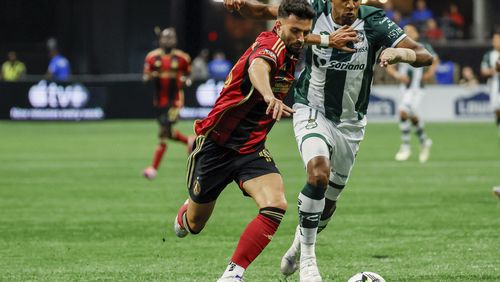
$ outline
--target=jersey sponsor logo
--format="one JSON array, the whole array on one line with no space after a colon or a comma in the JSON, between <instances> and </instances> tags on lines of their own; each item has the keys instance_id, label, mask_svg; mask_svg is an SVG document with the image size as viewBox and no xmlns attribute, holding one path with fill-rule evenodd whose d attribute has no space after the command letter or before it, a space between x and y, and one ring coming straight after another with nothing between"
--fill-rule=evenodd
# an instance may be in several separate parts
<instances>
[{"instance_id":1,"label":"jersey sponsor logo","mask_svg":"<svg viewBox=\"0 0 500 282\"><path fill-rule=\"evenodd\" d=\"M334 60L332 60L325 65L326 68L331 69L339 70L344 71L360 70L364 70L366 68L366 64L360 63L362 64L356 64L348 62L342 62Z\"/></svg>"},{"instance_id":2,"label":"jersey sponsor logo","mask_svg":"<svg viewBox=\"0 0 500 282\"><path fill-rule=\"evenodd\" d=\"M468 97L460 98L455 101L455 115L459 117L489 117L491 113L489 98L488 94L484 92L475 92L472 96Z\"/></svg>"}]
</instances>

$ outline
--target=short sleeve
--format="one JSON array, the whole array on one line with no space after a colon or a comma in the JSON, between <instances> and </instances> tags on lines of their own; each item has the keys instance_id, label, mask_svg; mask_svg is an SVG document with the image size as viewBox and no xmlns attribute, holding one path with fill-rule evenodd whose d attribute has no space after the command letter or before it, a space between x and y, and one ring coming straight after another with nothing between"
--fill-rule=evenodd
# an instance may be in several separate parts
<instances>
[{"instance_id":1,"label":"short sleeve","mask_svg":"<svg viewBox=\"0 0 500 282\"><path fill-rule=\"evenodd\" d=\"M490 69L492 68L489 57L490 57L490 52L487 52L483 57L481 63L481 69L484 70Z\"/></svg>"},{"instance_id":2,"label":"short sleeve","mask_svg":"<svg viewBox=\"0 0 500 282\"><path fill-rule=\"evenodd\" d=\"M400 27L394 22L388 18L382 10L375 13L367 18L366 20L372 29L375 34L376 41L381 43L379 43L381 47L394 47L406 37L406 35L401 27Z\"/></svg>"},{"instance_id":3,"label":"short sleeve","mask_svg":"<svg viewBox=\"0 0 500 282\"><path fill-rule=\"evenodd\" d=\"M250 63L257 58L261 58L265 60L270 64L272 69L276 69L278 66L279 56L283 51L285 49L285 45L283 41L276 36L274 39L267 39L258 41L254 44L254 48L252 54L249 58Z\"/></svg>"}]
</instances>

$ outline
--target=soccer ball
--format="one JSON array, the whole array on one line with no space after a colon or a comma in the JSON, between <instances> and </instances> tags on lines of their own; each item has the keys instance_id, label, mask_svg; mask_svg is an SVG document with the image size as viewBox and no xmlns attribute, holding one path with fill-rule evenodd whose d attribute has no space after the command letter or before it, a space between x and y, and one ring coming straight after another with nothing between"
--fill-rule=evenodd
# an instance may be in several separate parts
<instances>
[{"instance_id":1,"label":"soccer ball","mask_svg":"<svg viewBox=\"0 0 500 282\"><path fill-rule=\"evenodd\" d=\"M348 281L349 282L385 282L385 279L378 274L373 272L360 272L351 277Z\"/></svg>"}]
</instances>

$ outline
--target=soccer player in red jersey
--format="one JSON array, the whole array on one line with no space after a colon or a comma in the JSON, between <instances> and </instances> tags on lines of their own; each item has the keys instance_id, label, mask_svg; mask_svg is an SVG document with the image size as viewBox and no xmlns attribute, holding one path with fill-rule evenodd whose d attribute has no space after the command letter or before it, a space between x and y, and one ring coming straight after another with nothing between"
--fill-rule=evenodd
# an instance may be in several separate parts
<instances>
[{"instance_id":1,"label":"soccer player in red jersey","mask_svg":"<svg viewBox=\"0 0 500 282\"><path fill-rule=\"evenodd\" d=\"M259 208L259 213L248 225L241 236L235 251L229 264L219 281L242 281L243 272L268 244L276 231L287 208L282 178L269 152L265 147L266 136L276 121L283 116L290 116L294 111L283 103L283 99L292 85L297 58L304 44L304 38L310 31L315 13L307 0L283 0L280 5L277 21L272 31L264 32L259 35L254 43L240 58L228 76L223 89L213 109L206 118L195 123L195 129L197 136L194 149L188 160L187 183L190 197L180 208L174 222L174 229L178 237L183 237L190 233L197 234L202 230L212 213L218 196L231 181L237 182L244 195L252 197Z\"/></svg>"},{"instance_id":2,"label":"soccer player in red jersey","mask_svg":"<svg viewBox=\"0 0 500 282\"><path fill-rule=\"evenodd\" d=\"M155 178L162 158L167 149L167 139L178 141L187 145L188 149L191 148L195 137L187 137L177 130L173 129L173 125L177 121L180 109L183 107L184 101L183 87L191 69L191 60L189 55L178 49L175 49L177 42L176 32L174 28L166 28L160 33L159 42L159 48L148 53L145 59L143 81L152 81L155 85L156 90L154 95L153 104L155 111L156 118L159 124L160 128L158 136L159 140L153 159L152 164L145 169L143 173L144 177L151 180Z\"/></svg>"}]
</instances>

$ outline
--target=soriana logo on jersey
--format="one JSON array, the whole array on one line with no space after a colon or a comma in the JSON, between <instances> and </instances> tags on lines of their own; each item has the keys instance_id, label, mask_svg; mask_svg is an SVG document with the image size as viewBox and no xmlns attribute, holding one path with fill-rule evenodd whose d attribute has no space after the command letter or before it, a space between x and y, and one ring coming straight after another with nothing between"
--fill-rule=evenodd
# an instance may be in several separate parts
<instances>
[{"instance_id":1,"label":"soriana logo on jersey","mask_svg":"<svg viewBox=\"0 0 500 282\"><path fill-rule=\"evenodd\" d=\"M28 94L28 98L31 108L12 107L10 111L10 118L16 120L98 120L104 118L104 110L99 106L93 105L89 107L89 101L91 101L91 95L87 88L80 84L61 85L54 82L48 82L43 80L30 87Z\"/></svg>"}]
</instances>

